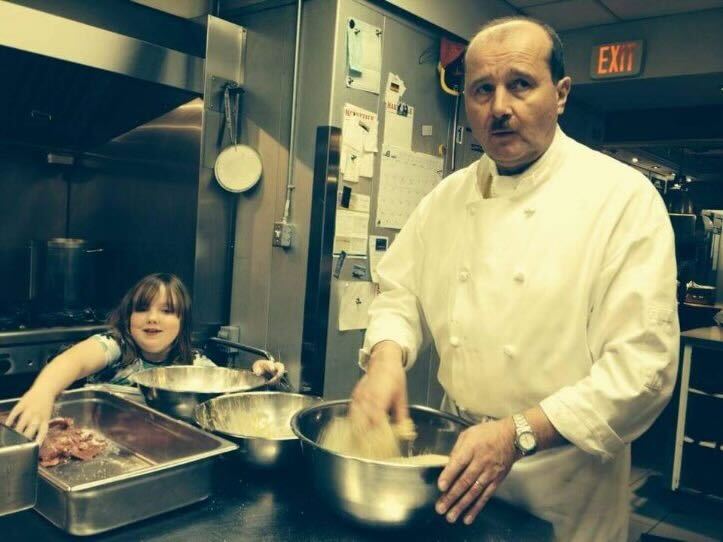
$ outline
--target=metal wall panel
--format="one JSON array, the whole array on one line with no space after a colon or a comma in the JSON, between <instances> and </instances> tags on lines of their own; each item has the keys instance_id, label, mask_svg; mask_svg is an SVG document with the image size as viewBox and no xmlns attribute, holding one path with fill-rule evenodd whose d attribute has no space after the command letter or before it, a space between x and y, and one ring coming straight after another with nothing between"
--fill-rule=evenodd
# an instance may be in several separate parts
<instances>
[{"instance_id":1,"label":"metal wall panel","mask_svg":"<svg viewBox=\"0 0 723 542\"><path fill-rule=\"evenodd\" d=\"M244 86L243 113L240 123L241 141L255 148L260 154L263 167L262 179L256 187L238 197L230 323L240 328L241 340L248 344L264 347L287 365L292 383L297 386L299 382L305 270L306 262L306 225L308 221L308 196L303 195L311 185L311 164L307 173L303 166L297 171L292 220L297 226L297 240L292 248L287 250L272 247L273 222L281 218L283 212L288 154L296 11L292 5L253 13L234 20L247 29L246 82ZM306 96L301 101L300 117L315 109L315 98ZM306 145L302 136L298 148Z\"/></svg>"},{"instance_id":2,"label":"metal wall panel","mask_svg":"<svg viewBox=\"0 0 723 542\"><path fill-rule=\"evenodd\" d=\"M329 105L331 98L331 82L337 52L334 48L334 21L337 16L337 0L314 0L304 2L298 89L298 103L296 123L296 154L293 167L293 177L296 188L293 195L292 220L296 228L296 240L292 249L274 248L272 266L273 284L282 288L272 287L270 310L270 333L277 337L280 347L289 352L293 367L300 367L306 276L308 259L311 205L317 128L322 125L329 125ZM275 217L281 218L283 214L285 180L279 188ZM299 384L301 379L292 373Z\"/></svg>"},{"instance_id":3,"label":"metal wall panel","mask_svg":"<svg viewBox=\"0 0 723 542\"><path fill-rule=\"evenodd\" d=\"M402 19L368 2L349 0L308 0L304 3L298 104L296 153L292 218L297 234L292 249L271 248L272 223L282 217L285 192L295 19L295 6L290 5L243 15L236 21L247 29L247 55L242 140L260 151L264 168L263 181L252 191L239 198L230 323L240 326L242 341L264 346L288 365L292 384L300 384L300 357L309 235L316 128L322 125L341 126L343 104L349 102L379 113L383 122L381 96L346 88L343 79L345 42L343 27L348 16L354 16L384 29L382 83L386 83L386 72L393 71L403 78L409 90L404 98L417 108L413 150L435 153L440 143L446 143L453 100L439 90L435 62L419 65L419 58L426 49L437 50L439 36L435 31ZM355 359L364 334L360 331L339 333L336 287L338 281L332 279L325 372L324 395L331 398L347 396L360 375ZM438 405L441 395L436 379L436 362L430 350L424 354L409 375L412 402ZM367 194L378 181L379 158L377 158L374 182L362 181L355 189ZM421 136L421 123L434 125L434 136ZM340 280L349 280L352 261L348 261ZM372 233L395 235L396 231L372 230Z\"/></svg>"},{"instance_id":4,"label":"metal wall panel","mask_svg":"<svg viewBox=\"0 0 723 542\"><path fill-rule=\"evenodd\" d=\"M379 114L380 134L383 134L384 108L384 88L388 72L396 73L404 80L407 90L402 100L416 107L411 150L437 155L439 146L447 144L453 104L453 98L442 91L439 86L436 63L440 34L433 30L401 18L369 2L358 0L341 0L336 46L336 75L332 108L332 125L341 126L343 119L343 105L348 102ZM363 331L338 332L339 282L353 279L350 272L355 259L348 259L339 281L332 278L325 383L325 396L332 398L347 397L361 374L355 362L363 339ZM354 17L383 29L381 84L380 95L347 88L343 76L346 61L344 53L346 44L344 26L348 17ZM440 389L436 379L436 361L432 348L421 352L417 362L407 375L410 402L439 406ZM379 183L380 159L379 154L375 160L374 178L371 182L363 180L353 187L354 192L371 194L370 234L389 236L390 241L399 231L374 227L376 220L376 199ZM433 136L421 136L422 124L433 126ZM419 63L423 53L431 51L432 62Z\"/></svg>"},{"instance_id":5,"label":"metal wall panel","mask_svg":"<svg viewBox=\"0 0 723 542\"><path fill-rule=\"evenodd\" d=\"M195 262L193 279L194 301L194 321L198 332L215 334L216 327L227 323L230 311L231 280L234 245L233 240L233 224L237 195L224 191L216 181L213 166L221 149L231 143L226 131L221 107L223 90L226 85L241 86L244 81L244 70L246 31L240 26L209 15L207 22L207 43L204 86L205 90L200 157L201 156L198 181L195 250Z\"/></svg>"}]
</instances>

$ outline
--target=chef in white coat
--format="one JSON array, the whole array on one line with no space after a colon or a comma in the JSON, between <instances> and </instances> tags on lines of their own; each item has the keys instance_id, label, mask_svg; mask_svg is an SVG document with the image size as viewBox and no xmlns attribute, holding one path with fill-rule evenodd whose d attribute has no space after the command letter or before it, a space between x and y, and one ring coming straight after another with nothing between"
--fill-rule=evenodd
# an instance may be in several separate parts
<instances>
[{"instance_id":1,"label":"chef in white coat","mask_svg":"<svg viewBox=\"0 0 723 542\"><path fill-rule=\"evenodd\" d=\"M437 484L442 494L435 508L451 522L471 523L493 494L553 523L557 540L619 541L628 539L630 443L650 426L670 398L676 377L679 334L673 232L663 203L652 184L640 173L567 137L556 123L566 104L571 82L565 75L561 43L551 28L530 19L514 18L489 22L471 42L466 57L465 105L474 134L486 153L478 162L447 177L419 204L377 268L382 292L373 303L360 361L366 372L352 393L352 414L372 424L390 412L396 419L408 416L405 370L413 365L428 327L440 358L438 377L446 393L444 407L475 423L461 435Z\"/></svg>"}]
</instances>

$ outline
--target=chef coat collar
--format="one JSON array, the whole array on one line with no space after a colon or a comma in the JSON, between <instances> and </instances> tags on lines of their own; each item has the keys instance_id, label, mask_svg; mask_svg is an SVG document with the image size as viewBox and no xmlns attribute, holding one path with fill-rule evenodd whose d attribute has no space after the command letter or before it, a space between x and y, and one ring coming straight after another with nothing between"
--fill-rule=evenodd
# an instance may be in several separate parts
<instances>
[{"instance_id":1,"label":"chef coat collar","mask_svg":"<svg viewBox=\"0 0 723 542\"><path fill-rule=\"evenodd\" d=\"M467 205L474 204L485 200L481 190L484 185L481 181L486 177L491 176L491 186L497 185L503 188L495 198L502 198L515 199L533 190L550 177L550 173L559 166L564 155L565 144L568 139L558 124L552 143L539 159L526 170L518 175L510 176L500 175L494 161L490 159L487 154L478 161L476 177L467 200ZM516 187L514 190L509 190L510 183L515 183ZM504 190L505 184L508 189Z\"/></svg>"}]
</instances>

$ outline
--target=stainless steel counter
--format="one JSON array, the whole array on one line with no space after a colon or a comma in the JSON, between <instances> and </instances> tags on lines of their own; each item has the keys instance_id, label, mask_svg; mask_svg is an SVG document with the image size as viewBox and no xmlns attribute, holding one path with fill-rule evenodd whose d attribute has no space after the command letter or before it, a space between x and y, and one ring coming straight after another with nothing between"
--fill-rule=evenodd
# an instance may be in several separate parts
<instances>
[{"instance_id":1,"label":"stainless steel counter","mask_svg":"<svg viewBox=\"0 0 723 542\"><path fill-rule=\"evenodd\" d=\"M472 526L447 525L441 517L433 517L428 524L408 531L380 531L359 528L328 511L313 492L304 473L279 473L272 475L250 471L242 467L234 457L227 456L217 459L214 477L214 494L206 501L92 538L104 541L193 541L197 540L220 541L262 540L277 541L360 541L409 540L422 541L435 540L514 541L518 542L552 540L552 529L550 524L499 501L491 501ZM0 531L3 542L39 540L49 541L90 540L66 535L34 511L27 511L0 518Z\"/></svg>"}]
</instances>

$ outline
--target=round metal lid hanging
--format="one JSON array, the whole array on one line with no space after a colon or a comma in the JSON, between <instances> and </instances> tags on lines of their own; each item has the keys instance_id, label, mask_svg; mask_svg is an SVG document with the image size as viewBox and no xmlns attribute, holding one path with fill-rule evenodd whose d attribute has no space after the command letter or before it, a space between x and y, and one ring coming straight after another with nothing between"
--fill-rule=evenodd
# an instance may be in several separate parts
<instances>
[{"instance_id":1,"label":"round metal lid hanging","mask_svg":"<svg viewBox=\"0 0 723 542\"><path fill-rule=\"evenodd\" d=\"M230 93L231 87L227 85L224 91L224 103L226 124L229 130L231 144L221 151L214 164L214 174L221 187L230 192L237 193L246 192L256 185L262 174L262 164L258 152L250 146L238 144L235 124L236 112L232 111Z\"/></svg>"}]
</instances>

